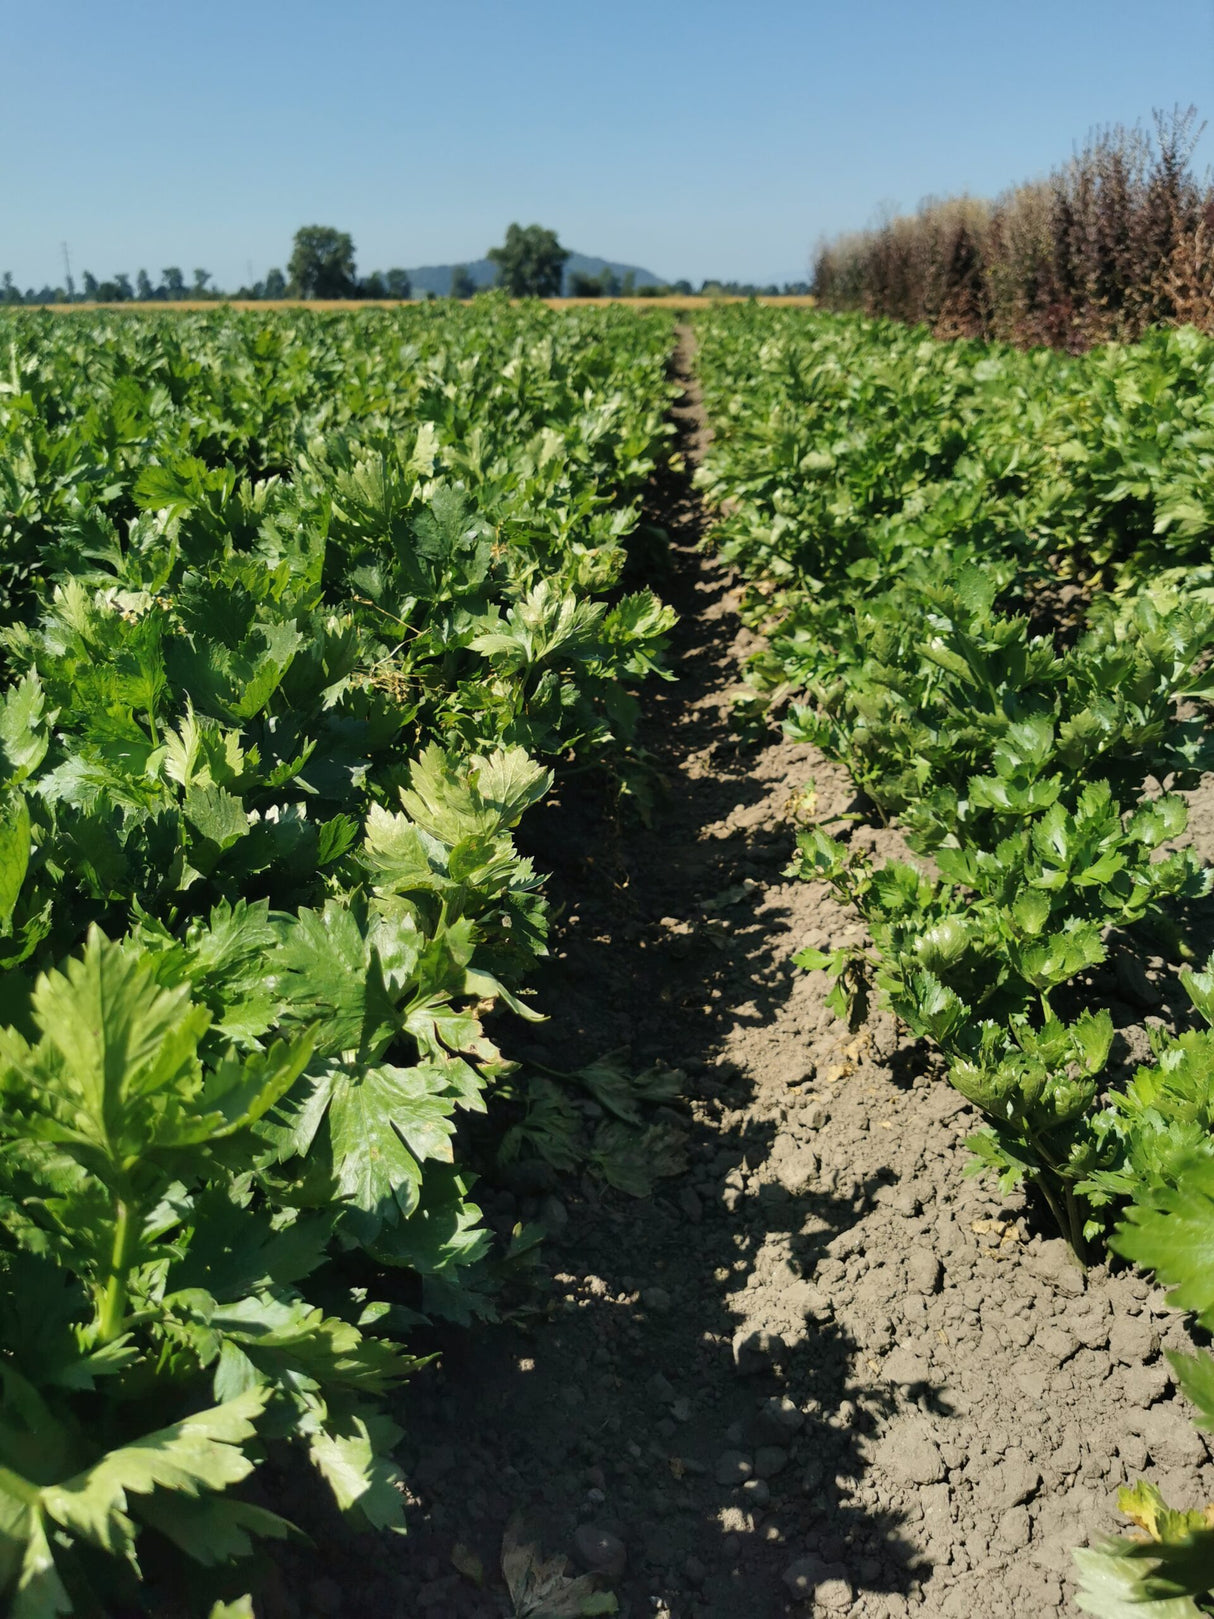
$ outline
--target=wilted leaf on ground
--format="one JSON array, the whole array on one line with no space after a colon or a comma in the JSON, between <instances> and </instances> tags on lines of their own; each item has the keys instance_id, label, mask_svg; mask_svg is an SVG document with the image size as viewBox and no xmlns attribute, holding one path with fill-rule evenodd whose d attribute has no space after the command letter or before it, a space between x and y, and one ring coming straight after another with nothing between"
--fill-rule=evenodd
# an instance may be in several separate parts
<instances>
[{"instance_id":1,"label":"wilted leaf on ground","mask_svg":"<svg viewBox=\"0 0 1214 1619\"><path fill-rule=\"evenodd\" d=\"M502 1543L501 1562L516 1619L582 1619L586 1616L612 1614L618 1611L617 1599L609 1593L595 1592L593 1574L570 1577L566 1574L567 1559L560 1554L545 1562L537 1545L524 1539L521 1520L515 1516L507 1526Z\"/></svg>"}]
</instances>

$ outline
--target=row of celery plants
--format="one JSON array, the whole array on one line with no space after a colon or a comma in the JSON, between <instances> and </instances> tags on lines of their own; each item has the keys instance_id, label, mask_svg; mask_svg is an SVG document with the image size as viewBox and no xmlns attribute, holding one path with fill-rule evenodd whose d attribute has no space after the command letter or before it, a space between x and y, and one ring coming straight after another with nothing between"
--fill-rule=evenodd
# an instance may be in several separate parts
<instances>
[{"instance_id":1,"label":"row of celery plants","mask_svg":"<svg viewBox=\"0 0 1214 1619\"><path fill-rule=\"evenodd\" d=\"M1006 1188L1026 1180L1040 1192L1081 1257L1096 1239L1156 1271L1205 1322L1214 1290L1205 1258L1214 1229L1214 1080L1208 1031L1156 1036L1155 1062L1119 1086L1110 1067L1114 1028L1100 975L1113 949L1131 964L1145 937L1174 964L1191 961L1211 872L1184 846L1187 789L1214 760L1209 732L1191 706L1214 692L1205 664L1214 636L1214 595L1209 586L1209 513L1179 492L1204 486L1214 345L1187 331L1076 360L936 342L888 324L749 311L700 324L700 368L715 436L700 477L721 509L720 546L753 582L747 609L768 640L754 664L752 713L793 698L785 729L844 763L879 816L899 823L917 860L875 864L818 825L801 834L796 872L829 883L865 917L869 945L799 954L799 964L835 975L834 1008L859 1019L874 988L913 1032L944 1052L950 1080L986 1117L969 1145ZM1214 1535L1198 1515L1171 1514L1143 1487L1124 1502L1151 1534L1146 1553L1120 1546L1087 1555L1085 1601L1100 1614L1174 1581L1187 1614L1212 1583ZM1214 1360L1203 1354L1174 1364L1204 1423L1214 1423ZM1181 978L1202 1017L1214 1018L1214 976L1181 968ZM1037 634L1020 608L1065 617L1058 634ZM1057 590L1058 580L1074 581L1084 620Z\"/></svg>"},{"instance_id":2,"label":"row of celery plants","mask_svg":"<svg viewBox=\"0 0 1214 1619\"><path fill-rule=\"evenodd\" d=\"M239 1598L256 1543L292 1533L251 1479L269 1444L286 1441L312 1464L352 1522L400 1529L403 1501L384 1395L414 1368L407 1337L435 1313L466 1319L489 1310L490 1245L455 1138L459 1117L526 1088L484 1026L494 1008L535 1019L525 991L547 931L540 879L512 836L564 760L582 759L643 790L646 776L631 747L639 681L658 670L672 615L648 591L625 588L640 493L665 447L669 321L598 310L569 317L490 299L456 311L8 318L1 327L0 464L7 684L0 708L0 1592L18 1618ZM182 1555L209 1570L182 1591Z\"/></svg>"}]
</instances>

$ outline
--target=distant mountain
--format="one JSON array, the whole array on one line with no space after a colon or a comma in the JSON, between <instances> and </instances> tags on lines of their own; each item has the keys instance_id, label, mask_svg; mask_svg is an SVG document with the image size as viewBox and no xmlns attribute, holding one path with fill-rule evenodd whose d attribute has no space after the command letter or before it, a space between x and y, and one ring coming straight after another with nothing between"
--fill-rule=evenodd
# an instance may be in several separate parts
<instances>
[{"instance_id":1,"label":"distant mountain","mask_svg":"<svg viewBox=\"0 0 1214 1619\"><path fill-rule=\"evenodd\" d=\"M649 270L571 251L565 265L562 292L567 293L573 274L598 276L608 269L621 280L631 273L636 286L661 284L661 279ZM449 296L455 264L413 267L408 272L414 297L432 292L439 297ZM465 268L478 289L495 285L498 267L486 258L466 263Z\"/></svg>"}]
</instances>

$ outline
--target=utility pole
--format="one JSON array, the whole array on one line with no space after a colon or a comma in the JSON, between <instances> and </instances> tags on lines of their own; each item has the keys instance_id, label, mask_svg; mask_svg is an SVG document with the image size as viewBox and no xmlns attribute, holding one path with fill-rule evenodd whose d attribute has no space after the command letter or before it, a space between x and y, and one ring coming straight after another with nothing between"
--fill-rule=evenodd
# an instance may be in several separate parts
<instances>
[{"instance_id":1,"label":"utility pole","mask_svg":"<svg viewBox=\"0 0 1214 1619\"><path fill-rule=\"evenodd\" d=\"M65 240L61 245L65 269L65 281L68 300L73 302L75 298L75 288L71 270L70 257L68 244Z\"/></svg>"}]
</instances>

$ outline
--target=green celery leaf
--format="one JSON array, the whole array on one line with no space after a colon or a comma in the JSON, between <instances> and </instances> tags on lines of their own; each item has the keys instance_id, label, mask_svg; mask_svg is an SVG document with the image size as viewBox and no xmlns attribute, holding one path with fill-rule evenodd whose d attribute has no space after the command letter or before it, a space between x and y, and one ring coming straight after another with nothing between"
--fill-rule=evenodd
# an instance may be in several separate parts
<instances>
[{"instance_id":1,"label":"green celery leaf","mask_svg":"<svg viewBox=\"0 0 1214 1619\"><path fill-rule=\"evenodd\" d=\"M342 1423L319 1428L309 1436L309 1452L313 1463L329 1485L339 1509L364 1520L370 1527L405 1532L401 1474L386 1454L399 1436L399 1430L385 1418L354 1413Z\"/></svg>"},{"instance_id":2,"label":"green celery leaf","mask_svg":"<svg viewBox=\"0 0 1214 1619\"><path fill-rule=\"evenodd\" d=\"M386 1065L357 1070L339 1068L333 1072L329 1108L329 1138L339 1193L363 1214L394 1223L400 1215L409 1216L418 1207L422 1162L429 1158L451 1162L452 1102L446 1069L430 1063L407 1069Z\"/></svg>"}]
</instances>

